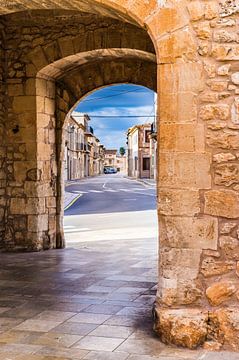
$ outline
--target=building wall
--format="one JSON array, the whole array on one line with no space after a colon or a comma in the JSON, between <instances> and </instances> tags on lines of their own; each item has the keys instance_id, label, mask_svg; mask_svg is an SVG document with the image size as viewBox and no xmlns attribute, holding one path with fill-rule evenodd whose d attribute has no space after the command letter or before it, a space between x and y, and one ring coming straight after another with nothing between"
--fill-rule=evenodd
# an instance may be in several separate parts
<instances>
[{"instance_id":1,"label":"building wall","mask_svg":"<svg viewBox=\"0 0 239 360\"><path fill-rule=\"evenodd\" d=\"M151 152L150 147L150 141L149 134L151 131L151 126L147 124L148 125L140 125L136 126L132 129L129 129L128 134L128 175L137 178L150 178L150 165L151 161L150 156Z\"/></svg>"},{"instance_id":2,"label":"building wall","mask_svg":"<svg viewBox=\"0 0 239 360\"><path fill-rule=\"evenodd\" d=\"M84 169L85 165L84 163L85 159L84 154L85 136L84 131L84 126L73 118L71 116L66 124L65 131L65 174L64 176L65 180L73 180L80 179L84 177Z\"/></svg>"},{"instance_id":3,"label":"building wall","mask_svg":"<svg viewBox=\"0 0 239 360\"><path fill-rule=\"evenodd\" d=\"M117 150L113 150L107 149L105 151L105 155L104 166L110 166L116 168L117 168Z\"/></svg>"},{"instance_id":4,"label":"building wall","mask_svg":"<svg viewBox=\"0 0 239 360\"><path fill-rule=\"evenodd\" d=\"M125 174L127 173L127 157L126 155L122 156L121 155L117 155L116 160L117 165L116 163L116 165L117 169L120 173Z\"/></svg>"}]
</instances>

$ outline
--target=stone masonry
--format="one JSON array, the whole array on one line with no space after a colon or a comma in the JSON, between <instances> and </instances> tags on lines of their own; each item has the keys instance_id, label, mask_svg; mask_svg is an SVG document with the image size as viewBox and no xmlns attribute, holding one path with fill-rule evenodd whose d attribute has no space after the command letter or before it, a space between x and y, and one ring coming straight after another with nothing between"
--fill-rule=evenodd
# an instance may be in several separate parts
<instances>
[{"instance_id":1,"label":"stone masonry","mask_svg":"<svg viewBox=\"0 0 239 360\"><path fill-rule=\"evenodd\" d=\"M129 82L146 86L158 92L158 130L158 204L160 237L159 283L154 312L156 330L163 342L193 348L202 345L211 349L230 348L239 351L239 127L239 41L238 32L239 8L237 0L77 0L71 1L53 0L40 4L35 1L13 0L0 3L0 29L1 33L0 54L1 89L0 128L0 246L7 250L38 250L64 247L63 220L63 129L66 117L80 98L97 88L114 83Z\"/></svg>"}]
</instances>

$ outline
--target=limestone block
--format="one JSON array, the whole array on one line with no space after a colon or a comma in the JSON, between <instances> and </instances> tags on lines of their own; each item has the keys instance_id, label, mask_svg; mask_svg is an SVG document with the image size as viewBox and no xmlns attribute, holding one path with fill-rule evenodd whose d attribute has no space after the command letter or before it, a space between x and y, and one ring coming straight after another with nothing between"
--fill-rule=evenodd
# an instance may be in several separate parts
<instances>
[{"instance_id":1,"label":"limestone block","mask_svg":"<svg viewBox=\"0 0 239 360\"><path fill-rule=\"evenodd\" d=\"M32 63L35 67L38 71L39 70L48 65L48 62L45 55L43 50L41 46L39 46L35 48L28 56Z\"/></svg>"},{"instance_id":2,"label":"limestone block","mask_svg":"<svg viewBox=\"0 0 239 360\"><path fill-rule=\"evenodd\" d=\"M16 181L21 182L25 181L27 179L27 175L28 171L35 167L36 166L36 162L34 161L15 161L14 164L14 177Z\"/></svg>"},{"instance_id":3,"label":"limestone block","mask_svg":"<svg viewBox=\"0 0 239 360\"><path fill-rule=\"evenodd\" d=\"M52 41L52 42L44 46L43 49L46 57L49 64L54 62L60 59L61 58L60 51L57 41Z\"/></svg>"},{"instance_id":4,"label":"limestone block","mask_svg":"<svg viewBox=\"0 0 239 360\"><path fill-rule=\"evenodd\" d=\"M159 91L162 90L162 92L173 94L182 93L197 93L204 90L205 84L204 85L205 80L204 76L203 67L201 63L179 63L175 64L165 64L159 65Z\"/></svg>"},{"instance_id":5,"label":"limestone block","mask_svg":"<svg viewBox=\"0 0 239 360\"><path fill-rule=\"evenodd\" d=\"M238 306L234 306L236 307L231 307L221 308L213 312L209 311L209 317L210 323L212 327L212 336L217 340L227 346L229 345L230 349L237 351L239 350L239 315Z\"/></svg>"},{"instance_id":6,"label":"limestone block","mask_svg":"<svg viewBox=\"0 0 239 360\"><path fill-rule=\"evenodd\" d=\"M229 234L237 225L237 223L231 222L227 222L225 223L221 226L220 233L223 234Z\"/></svg>"},{"instance_id":7,"label":"limestone block","mask_svg":"<svg viewBox=\"0 0 239 360\"><path fill-rule=\"evenodd\" d=\"M157 38L163 34L170 32L168 31L173 31L177 29L179 29L185 26L189 23L188 15L184 13L184 9L180 8L181 7L176 8L176 6L172 8L168 6L166 7L161 7L155 14L148 19L147 18L146 22L152 34L153 33L155 37L156 38Z\"/></svg>"},{"instance_id":8,"label":"limestone block","mask_svg":"<svg viewBox=\"0 0 239 360\"><path fill-rule=\"evenodd\" d=\"M225 81L217 80L215 81L211 81L207 84L209 85L211 90L213 91L222 92L227 90L228 88L228 81Z\"/></svg>"},{"instance_id":9,"label":"limestone block","mask_svg":"<svg viewBox=\"0 0 239 360\"><path fill-rule=\"evenodd\" d=\"M211 63L211 62L204 61L203 65L207 75L210 78L215 78L216 74L216 65ZM206 54L202 54L200 55L204 55Z\"/></svg>"},{"instance_id":10,"label":"limestone block","mask_svg":"<svg viewBox=\"0 0 239 360\"><path fill-rule=\"evenodd\" d=\"M233 261L222 261L216 260L212 257L207 257L202 261L201 268L201 272L206 278L214 276L219 276L227 273L233 271L231 270L235 269L235 262Z\"/></svg>"},{"instance_id":11,"label":"limestone block","mask_svg":"<svg viewBox=\"0 0 239 360\"><path fill-rule=\"evenodd\" d=\"M227 218L239 218L239 197L238 193L233 191L227 190L213 190L205 192L205 214L207 214L215 216L219 216Z\"/></svg>"},{"instance_id":12,"label":"limestone block","mask_svg":"<svg viewBox=\"0 0 239 360\"><path fill-rule=\"evenodd\" d=\"M160 118L161 122L174 123L191 123L196 121L197 117L197 100L196 96L192 93L186 93L188 92L183 93L173 94L167 93L162 89L160 92L160 98L161 100L159 105L160 113Z\"/></svg>"},{"instance_id":13,"label":"limestone block","mask_svg":"<svg viewBox=\"0 0 239 360\"><path fill-rule=\"evenodd\" d=\"M220 246L223 251L228 259L239 260L239 240L233 237L229 236L224 235L226 236L222 236L219 238Z\"/></svg>"},{"instance_id":14,"label":"limestone block","mask_svg":"<svg viewBox=\"0 0 239 360\"><path fill-rule=\"evenodd\" d=\"M231 153L219 153L214 155L213 156L213 161L217 163L219 163L231 161L236 160L236 156Z\"/></svg>"},{"instance_id":15,"label":"limestone block","mask_svg":"<svg viewBox=\"0 0 239 360\"><path fill-rule=\"evenodd\" d=\"M29 215L28 218L28 231L35 232L44 231L48 230L48 215Z\"/></svg>"},{"instance_id":16,"label":"limestone block","mask_svg":"<svg viewBox=\"0 0 239 360\"><path fill-rule=\"evenodd\" d=\"M210 102L215 103L218 101L219 97L220 96L216 93L212 92L207 92L203 93L200 97L200 100L203 102L208 102L206 103Z\"/></svg>"},{"instance_id":17,"label":"limestone block","mask_svg":"<svg viewBox=\"0 0 239 360\"><path fill-rule=\"evenodd\" d=\"M51 119L51 115L43 113L38 113L37 116L37 127L40 128L44 128L49 126Z\"/></svg>"},{"instance_id":18,"label":"limestone block","mask_svg":"<svg viewBox=\"0 0 239 360\"><path fill-rule=\"evenodd\" d=\"M161 277L159 283L159 290L157 295L162 305L170 306L177 305L184 305L195 304L202 296L202 291L199 286L199 282L195 280L182 279L177 279L177 280L165 278Z\"/></svg>"},{"instance_id":19,"label":"limestone block","mask_svg":"<svg viewBox=\"0 0 239 360\"><path fill-rule=\"evenodd\" d=\"M37 195L37 183L34 181L25 181L24 184L24 191L27 197L34 197L34 199Z\"/></svg>"},{"instance_id":20,"label":"limestone block","mask_svg":"<svg viewBox=\"0 0 239 360\"><path fill-rule=\"evenodd\" d=\"M160 254L160 260L161 274L164 278L171 279L175 279L183 281L188 280L193 280L197 279L199 272L199 268L201 255L202 251L199 249L190 249L168 248L162 248Z\"/></svg>"},{"instance_id":21,"label":"limestone block","mask_svg":"<svg viewBox=\"0 0 239 360\"><path fill-rule=\"evenodd\" d=\"M231 45L218 44L214 43L212 46L212 56L216 58L216 60L221 61L227 61L231 60L234 61L238 61L239 59L239 45L229 44Z\"/></svg>"},{"instance_id":22,"label":"limestone block","mask_svg":"<svg viewBox=\"0 0 239 360\"><path fill-rule=\"evenodd\" d=\"M220 66L217 71L217 74L220 76L227 76L229 73L231 68L231 64L226 64L221 66Z\"/></svg>"},{"instance_id":23,"label":"limestone block","mask_svg":"<svg viewBox=\"0 0 239 360\"><path fill-rule=\"evenodd\" d=\"M205 19L210 20L211 20L219 16L219 6L218 1L209 1L205 2Z\"/></svg>"},{"instance_id":24,"label":"limestone block","mask_svg":"<svg viewBox=\"0 0 239 360\"><path fill-rule=\"evenodd\" d=\"M15 215L15 214L24 215L26 212L26 202L24 198L14 198L12 197L10 201L10 214Z\"/></svg>"},{"instance_id":25,"label":"limestone block","mask_svg":"<svg viewBox=\"0 0 239 360\"><path fill-rule=\"evenodd\" d=\"M48 180L48 182L45 182L38 184L37 188L37 192L39 197L47 197L45 198L52 197L54 195L54 191L51 185Z\"/></svg>"},{"instance_id":26,"label":"limestone block","mask_svg":"<svg viewBox=\"0 0 239 360\"><path fill-rule=\"evenodd\" d=\"M203 18L205 14L205 8L204 4L200 1L191 1L188 5L187 7L190 15L191 20L196 21L197 21Z\"/></svg>"},{"instance_id":27,"label":"limestone block","mask_svg":"<svg viewBox=\"0 0 239 360\"><path fill-rule=\"evenodd\" d=\"M45 98L42 96L36 96L36 105L37 113L44 113L45 111Z\"/></svg>"},{"instance_id":28,"label":"limestone block","mask_svg":"<svg viewBox=\"0 0 239 360\"><path fill-rule=\"evenodd\" d=\"M233 124L239 125L239 97L236 97L232 106L231 111L231 120Z\"/></svg>"},{"instance_id":29,"label":"limestone block","mask_svg":"<svg viewBox=\"0 0 239 360\"><path fill-rule=\"evenodd\" d=\"M24 95L24 93L23 84L13 83L15 84L10 83L10 85L9 83L7 87L8 89L8 95L11 96L20 96Z\"/></svg>"},{"instance_id":30,"label":"limestone block","mask_svg":"<svg viewBox=\"0 0 239 360\"><path fill-rule=\"evenodd\" d=\"M233 42L237 40L237 34L233 33L235 32L230 32L223 29L224 30L218 30L214 32L214 39L216 42L223 43L228 43Z\"/></svg>"},{"instance_id":31,"label":"limestone block","mask_svg":"<svg viewBox=\"0 0 239 360\"><path fill-rule=\"evenodd\" d=\"M215 176L214 181L216 185L230 186L234 184L239 184L239 165L237 164L220 164L222 165L218 165L215 169Z\"/></svg>"},{"instance_id":32,"label":"limestone block","mask_svg":"<svg viewBox=\"0 0 239 360\"><path fill-rule=\"evenodd\" d=\"M5 214L4 208L0 208L0 223L3 223Z\"/></svg>"},{"instance_id":33,"label":"limestone block","mask_svg":"<svg viewBox=\"0 0 239 360\"><path fill-rule=\"evenodd\" d=\"M235 293L237 289L235 285L228 281L224 281L226 282L221 282L213 284L212 286L208 287L206 291L206 295L210 304L213 306L217 306L230 299L231 296Z\"/></svg>"},{"instance_id":34,"label":"limestone block","mask_svg":"<svg viewBox=\"0 0 239 360\"><path fill-rule=\"evenodd\" d=\"M207 145L213 148L218 148L228 150L232 150L232 149L236 150L239 149L239 136L238 132L228 131L230 130L224 130L226 131L219 132L213 133L215 132L208 132L207 137Z\"/></svg>"},{"instance_id":35,"label":"limestone block","mask_svg":"<svg viewBox=\"0 0 239 360\"><path fill-rule=\"evenodd\" d=\"M180 248L203 249L208 249L217 250L218 228L218 223L217 219L209 217L202 218L182 217L166 217L161 220L161 232L160 234L161 244L165 246Z\"/></svg>"},{"instance_id":36,"label":"limestone block","mask_svg":"<svg viewBox=\"0 0 239 360\"><path fill-rule=\"evenodd\" d=\"M159 137L160 135L160 146L161 150L167 150L191 152L197 151L199 152L203 152L205 148L204 139L204 125L200 124L195 125L193 124L165 124L161 123L160 126Z\"/></svg>"},{"instance_id":37,"label":"limestone block","mask_svg":"<svg viewBox=\"0 0 239 360\"><path fill-rule=\"evenodd\" d=\"M200 118L203 120L213 120L217 119L222 120L227 120L229 117L230 112L229 110L229 106L226 104L219 104L213 105L215 104L211 104L209 105L205 105L201 107L200 114Z\"/></svg>"},{"instance_id":38,"label":"limestone block","mask_svg":"<svg viewBox=\"0 0 239 360\"><path fill-rule=\"evenodd\" d=\"M171 62L175 62L177 58L185 56L187 59L191 60L195 59L196 49L197 49L196 45L195 40L192 33L187 29L179 30L158 40L158 47L160 50L159 61L161 64Z\"/></svg>"},{"instance_id":39,"label":"limestone block","mask_svg":"<svg viewBox=\"0 0 239 360\"><path fill-rule=\"evenodd\" d=\"M28 198L26 202L25 210L25 214L32 215L42 214L45 213L45 199L43 198Z\"/></svg>"},{"instance_id":40,"label":"limestone block","mask_svg":"<svg viewBox=\"0 0 239 360\"><path fill-rule=\"evenodd\" d=\"M73 55L75 53L73 44L72 39L72 37L68 36L66 36L58 39L59 49L60 47L61 54L63 58L69 56L69 55Z\"/></svg>"},{"instance_id":41,"label":"limestone block","mask_svg":"<svg viewBox=\"0 0 239 360\"><path fill-rule=\"evenodd\" d=\"M54 99L52 99L45 97L45 113L47 114L54 115L55 111L55 103Z\"/></svg>"},{"instance_id":42,"label":"limestone block","mask_svg":"<svg viewBox=\"0 0 239 360\"><path fill-rule=\"evenodd\" d=\"M161 339L164 343L177 345L178 346L187 347L193 349L203 344L206 339L207 333L207 328L208 316L207 311L203 312L197 309L162 309L157 306L155 310L156 314L154 328L155 332L159 335Z\"/></svg>"},{"instance_id":43,"label":"limestone block","mask_svg":"<svg viewBox=\"0 0 239 360\"><path fill-rule=\"evenodd\" d=\"M46 144L42 142L39 142L38 145L37 150L37 154L38 160L49 160L53 151L51 146L50 144Z\"/></svg>"},{"instance_id":44,"label":"limestone block","mask_svg":"<svg viewBox=\"0 0 239 360\"><path fill-rule=\"evenodd\" d=\"M46 83L46 96L49 98L54 99L55 97L56 90L55 89L55 82L52 80L48 80Z\"/></svg>"},{"instance_id":45,"label":"limestone block","mask_svg":"<svg viewBox=\"0 0 239 360\"><path fill-rule=\"evenodd\" d=\"M56 198L54 197L50 197L46 198L46 204L47 208L55 208L56 206Z\"/></svg>"},{"instance_id":46,"label":"limestone block","mask_svg":"<svg viewBox=\"0 0 239 360\"><path fill-rule=\"evenodd\" d=\"M200 212L200 205L199 192L196 190L187 190L165 189L160 188L158 194L158 209L160 215L169 215L194 216Z\"/></svg>"},{"instance_id":47,"label":"limestone block","mask_svg":"<svg viewBox=\"0 0 239 360\"><path fill-rule=\"evenodd\" d=\"M207 153L167 153L161 152L160 148L160 157L161 161L160 166L158 171L159 179L161 186L172 187L180 187L205 188L211 188L211 177L210 172L211 158L211 154Z\"/></svg>"},{"instance_id":48,"label":"limestone block","mask_svg":"<svg viewBox=\"0 0 239 360\"><path fill-rule=\"evenodd\" d=\"M13 99L13 105L12 103L13 110L15 113L19 113L32 112L36 110L36 101L34 96L15 96Z\"/></svg>"},{"instance_id":49,"label":"limestone block","mask_svg":"<svg viewBox=\"0 0 239 360\"><path fill-rule=\"evenodd\" d=\"M231 75L231 80L233 84L238 85L239 85L239 72L236 72Z\"/></svg>"},{"instance_id":50,"label":"limestone block","mask_svg":"<svg viewBox=\"0 0 239 360\"><path fill-rule=\"evenodd\" d=\"M212 30L210 26L209 22L202 22L195 24L193 27L195 31L198 38L202 40L209 39L211 36L211 32Z\"/></svg>"}]
</instances>

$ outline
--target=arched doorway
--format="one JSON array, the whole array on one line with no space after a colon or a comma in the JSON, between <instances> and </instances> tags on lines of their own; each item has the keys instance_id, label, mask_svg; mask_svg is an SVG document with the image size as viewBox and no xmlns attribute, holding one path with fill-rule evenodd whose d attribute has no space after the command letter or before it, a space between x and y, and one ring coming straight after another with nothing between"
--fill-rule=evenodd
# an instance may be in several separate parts
<instances>
[{"instance_id":1,"label":"arched doorway","mask_svg":"<svg viewBox=\"0 0 239 360\"><path fill-rule=\"evenodd\" d=\"M61 157L59 139L60 125L56 134L55 130L76 100L102 83L101 79L83 79L88 70L82 74L83 84L92 84L75 98L70 85L65 83L64 76L77 69L94 63L96 54L91 53L82 58L77 54L103 49L128 49L124 54L101 54L100 69L110 64L110 69L116 69L129 75L123 80L138 82L131 78L136 62L142 62L141 69L150 68L157 51L160 126L159 207L161 242L160 286L157 297L157 329L164 341L191 347L201 344L215 332L215 338L220 342L220 333L226 334L224 340L238 349L238 331L233 324L237 313L237 301L236 294L238 283L236 272L237 257L227 250L228 242L234 246L237 254L238 197L236 180L225 180L223 174L228 171L229 161L234 161L233 166L237 166L238 158L235 152L238 148L237 103L234 85L228 89L228 82L237 83L236 65L237 55L236 40L230 38L234 48L223 48L217 43L223 40L220 34L212 38L213 27L207 26L206 34L200 30L203 20L213 21L212 25L220 26L226 11L221 3L200 1L196 3L172 2L163 7L161 1L137 2L103 0L79 1L72 5L62 2L63 11L59 9L59 3L53 1L51 7L59 10L23 12L19 16L14 13L1 18L3 41L1 49L1 66L3 77L1 92L3 107L1 114L2 162L2 172L1 233L2 237L1 246L8 249L32 250L63 246L60 206L55 204L60 170L57 166ZM209 284L203 267L209 260L221 268L217 255L234 263L222 275L225 282L221 283L218 273L211 272ZM22 1L1 7L4 14L19 10L19 3L24 11L31 6L37 9L45 5ZM227 296L215 301L213 292L222 287ZM70 23L68 31L62 28L63 20ZM85 11L84 15L66 12L70 10ZM182 325L187 334L187 342L181 335ZM235 226L227 229L228 218ZM229 16L236 16L233 8ZM124 68L126 58L130 65ZM230 150L229 158L223 154ZM55 150L55 138L59 142ZM79 27L74 30L73 22ZM106 28L117 30L107 32ZM228 232L225 239L225 225ZM123 31L118 30L123 23ZM223 304L224 308L215 309ZM225 84L220 81L225 77ZM105 23L99 19L103 16Z\"/></svg>"}]
</instances>

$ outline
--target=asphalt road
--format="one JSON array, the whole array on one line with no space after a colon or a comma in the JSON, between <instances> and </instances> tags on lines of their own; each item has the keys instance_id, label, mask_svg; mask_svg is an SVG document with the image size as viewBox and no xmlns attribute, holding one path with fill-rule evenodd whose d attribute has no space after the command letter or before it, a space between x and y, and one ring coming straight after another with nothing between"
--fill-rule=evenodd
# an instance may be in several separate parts
<instances>
[{"instance_id":1,"label":"asphalt road","mask_svg":"<svg viewBox=\"0 0 239 360\"><path fill-rule=\"evenodd\" d=\"M156 206L155 186L147 186L139 182L125 178L119 174L109 174L97 177L84 179L67 186L66 191L77 194L81 194L81 196L69 209L65 211L65 216L84 214L94 214L118 212L135 211L154 210Z\"/></svg>"},{"instance_id":2,"label":"asphalt road","mask_svg":"<svg viewBox=\"0 0 239 360\"><path fill-rule=\"evenodd\" d=\"M69 246L80 244L84 242L105 241L136 240L145 239L156 243L157 234L156 191L153 185L147 186L136 181L125 178L116 173L111 175L104 175L97 177L84 179L68 185L66 190L81 196L69 209L65 211L64 226L66 241Z\"/></svg>"}]
</instances>

